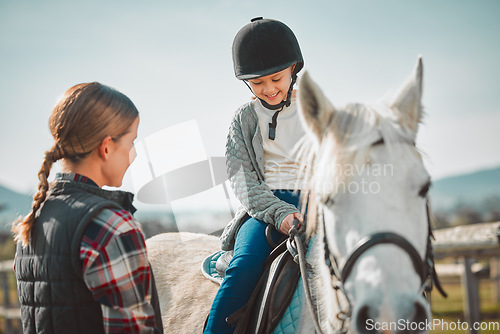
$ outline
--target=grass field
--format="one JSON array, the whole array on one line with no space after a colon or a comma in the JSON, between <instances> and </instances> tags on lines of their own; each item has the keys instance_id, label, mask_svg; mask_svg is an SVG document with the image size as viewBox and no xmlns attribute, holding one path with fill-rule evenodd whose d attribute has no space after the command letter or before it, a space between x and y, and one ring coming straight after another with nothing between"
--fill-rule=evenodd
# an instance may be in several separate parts
<instances>
[{"instance_id":1,"label":"grass field","mask_svg":"<svg viewBox=\"0 0 500 334\"><path fill-rule=\"evenodd\" d=\"M445 325L440 328L437 326L429 332L432 334L465 334L470 332L462 329L468 324L464 324L463 301L464 295L458 278L455 282L444 284L444 288L448 295L448 298L443 298L437 291L433 291L431 301L431 306L433 321L438 321ZM479 330L480 334L500 334L500 304L493 298L493 283L486 280L480 281L480 295L481 325L484 328L490 327L490 330Z\"/></svg>"}]
</instances>

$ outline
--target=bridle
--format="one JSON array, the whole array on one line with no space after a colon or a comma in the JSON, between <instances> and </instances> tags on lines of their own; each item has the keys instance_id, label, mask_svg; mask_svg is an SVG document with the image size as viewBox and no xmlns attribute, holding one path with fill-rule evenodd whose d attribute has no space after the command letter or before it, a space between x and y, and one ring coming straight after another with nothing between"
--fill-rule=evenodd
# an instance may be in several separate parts
<instances>
[{"instance_id":1,"label":"bridle","mask_svg":"<svg viewBox=\"0 0 500 334\"><path fill-rule=\"evenodd\" d=\"M428 203L428 199L425 194L426 204L428 232L426 252L423 260L416 249L407 239L396 233L387 231L372 233L361 239L355 246L353 250L347 257L345 262L341 267L334 254L330 251L326 234L326 223L324 217L320 215L322 221L324 254L324 260L330 272L332 287L335 291L339 311L337 317L341 322L341 327L333 331L340 334L347 333L352 310L352 304L344 285L359 257L370 249L381 244L391 244L401 249L409 255L415 270L421 280L421 286L418 293L429 296L434 284L440 293L445 297L447 296L442 288L435 271L434 256L432 246L433 235L431 226L430 211ZM311 266L305 260L305 242L303 236L304 228L300 229L295 225L290 231L290 237L288 241L288 249L299 264L307 303L311 313L316 332L322 334L317 307L310 289L308 270ZM383 138L371 144L372 146L385 144ZM342 307L339 294L343 295L347 305ZM329 199L322 204L331 206L334 205L333 199Z\"/></svg>"}]
</instances>

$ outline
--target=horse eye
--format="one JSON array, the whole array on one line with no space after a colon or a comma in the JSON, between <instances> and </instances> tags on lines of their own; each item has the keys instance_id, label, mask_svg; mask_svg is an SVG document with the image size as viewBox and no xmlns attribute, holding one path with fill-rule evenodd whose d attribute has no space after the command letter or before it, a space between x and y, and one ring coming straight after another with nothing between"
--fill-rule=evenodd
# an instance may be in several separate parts
<instances>
[{"instance_id":1,"label":"horse eye","mask_svg":"<svg viewBox=\"0 0 500 334\"><path fill-rule=\"evenodd\" d=\"M431 186L431 182L430 180L424 185L423 185L418 194L420 197L424 198L426 197L429 190Z\"/></svg>"},{"instance_id":2,"label":"horse eye","mask_svg":"<svg viewBox=\"0 0 500 334\"><path fill-rule=\"evenodd\" d=\"M334 199L332 197L328 197L324 203L327 207L330 207L334 205Z\"/></svg>"}]
</instances>

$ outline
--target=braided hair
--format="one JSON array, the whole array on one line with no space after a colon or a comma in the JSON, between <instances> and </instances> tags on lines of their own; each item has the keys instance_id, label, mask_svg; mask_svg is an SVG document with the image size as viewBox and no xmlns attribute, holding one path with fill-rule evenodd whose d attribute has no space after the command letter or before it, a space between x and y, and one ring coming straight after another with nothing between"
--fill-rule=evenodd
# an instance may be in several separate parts
<instances>
[{"instance_id":1,"label":"braided hair","mask_svg":"<svg viewBox=\"0 0 500 334\"><path fill-rule=\"evenodd\" d=\"M123 94L109 87L96 82L75 85L66 91L63 97L53 109L49 119L49 128L54 139L54 143L50 150L46 151L38 176L39 182L37 191L34 196L31 211L27 216L14 222L12 229L16 242L21 242L24 248L29 244L31 232L36 221L37 213L46 199L49 188L48 178L53 164L57 161L63 159L77 165L90 153L99 147L103 139L108 136L119 138L125 133L138 116L138 111L130 99Z\"/></svg>"}]
</instances>

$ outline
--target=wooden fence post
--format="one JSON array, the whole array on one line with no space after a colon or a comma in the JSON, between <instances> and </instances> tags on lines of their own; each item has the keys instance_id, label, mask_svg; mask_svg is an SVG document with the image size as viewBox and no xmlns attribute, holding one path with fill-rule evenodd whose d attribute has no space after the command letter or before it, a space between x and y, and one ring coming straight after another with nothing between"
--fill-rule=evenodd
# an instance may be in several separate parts
<instances>
[{"instance_id":1,"label":"wooden fence post","mask_svg":"<svg viewBox=\"0 0 500 334\"><path fill-rule=\"evenodd\" d=\"M479 323L480 319L479 287L479 281L475 274L472 271L472 264L474 263L474 259L470 257L463 257L463 261L464 269L462 280L463 280L464 296L464 308L465 318L469 325L469 334L477 334L478 330L474 330L474 323Z\"/></svg>"},{"instance_id":2,"label":"wooden fence post","mask_svg":"<svg viewBox=\"0 0 500 334\"><path fill-rule=\"evenodd\" d=\"M5 334L10 334L14 333L14 320L19 324L19 330L16 332L21 332L22 328L19 321L20 319L20 309L17 302L11 300L10 295L11 290L9 278L13 273L13 260L7 260L5 261L0 261L0 287L3 293L3 303L0 304L0 317L3 317L5 322Z\"/></svg>"},{"instance_id":3,"label":"wooden fence post","mask_svg":"<svg viewBox=\"0 0 500 334\"><path fill-rule=\"evenodd\" d=\"M5 271L1 271L0 273L0 277L2 289L3 297L3 309L5 313L5 315L8 311L11 305L10 298L10 292L7 272ZM5 319L5 333L12 333L13 331L12 324L12 320L7 316L5 316L4 321Z\"/></svg>"},{"instance_id":4,"label":"wooden fence post","mask_svg":"<svg viewBox=\"0 0 500 334\"><path fill-rule=\"evenodd\" d=\"M500 304L500 257L492 257L490 261L490 277L492 281L493 298L493 302L499 304Z\"/></svg>"}]
</instances>

